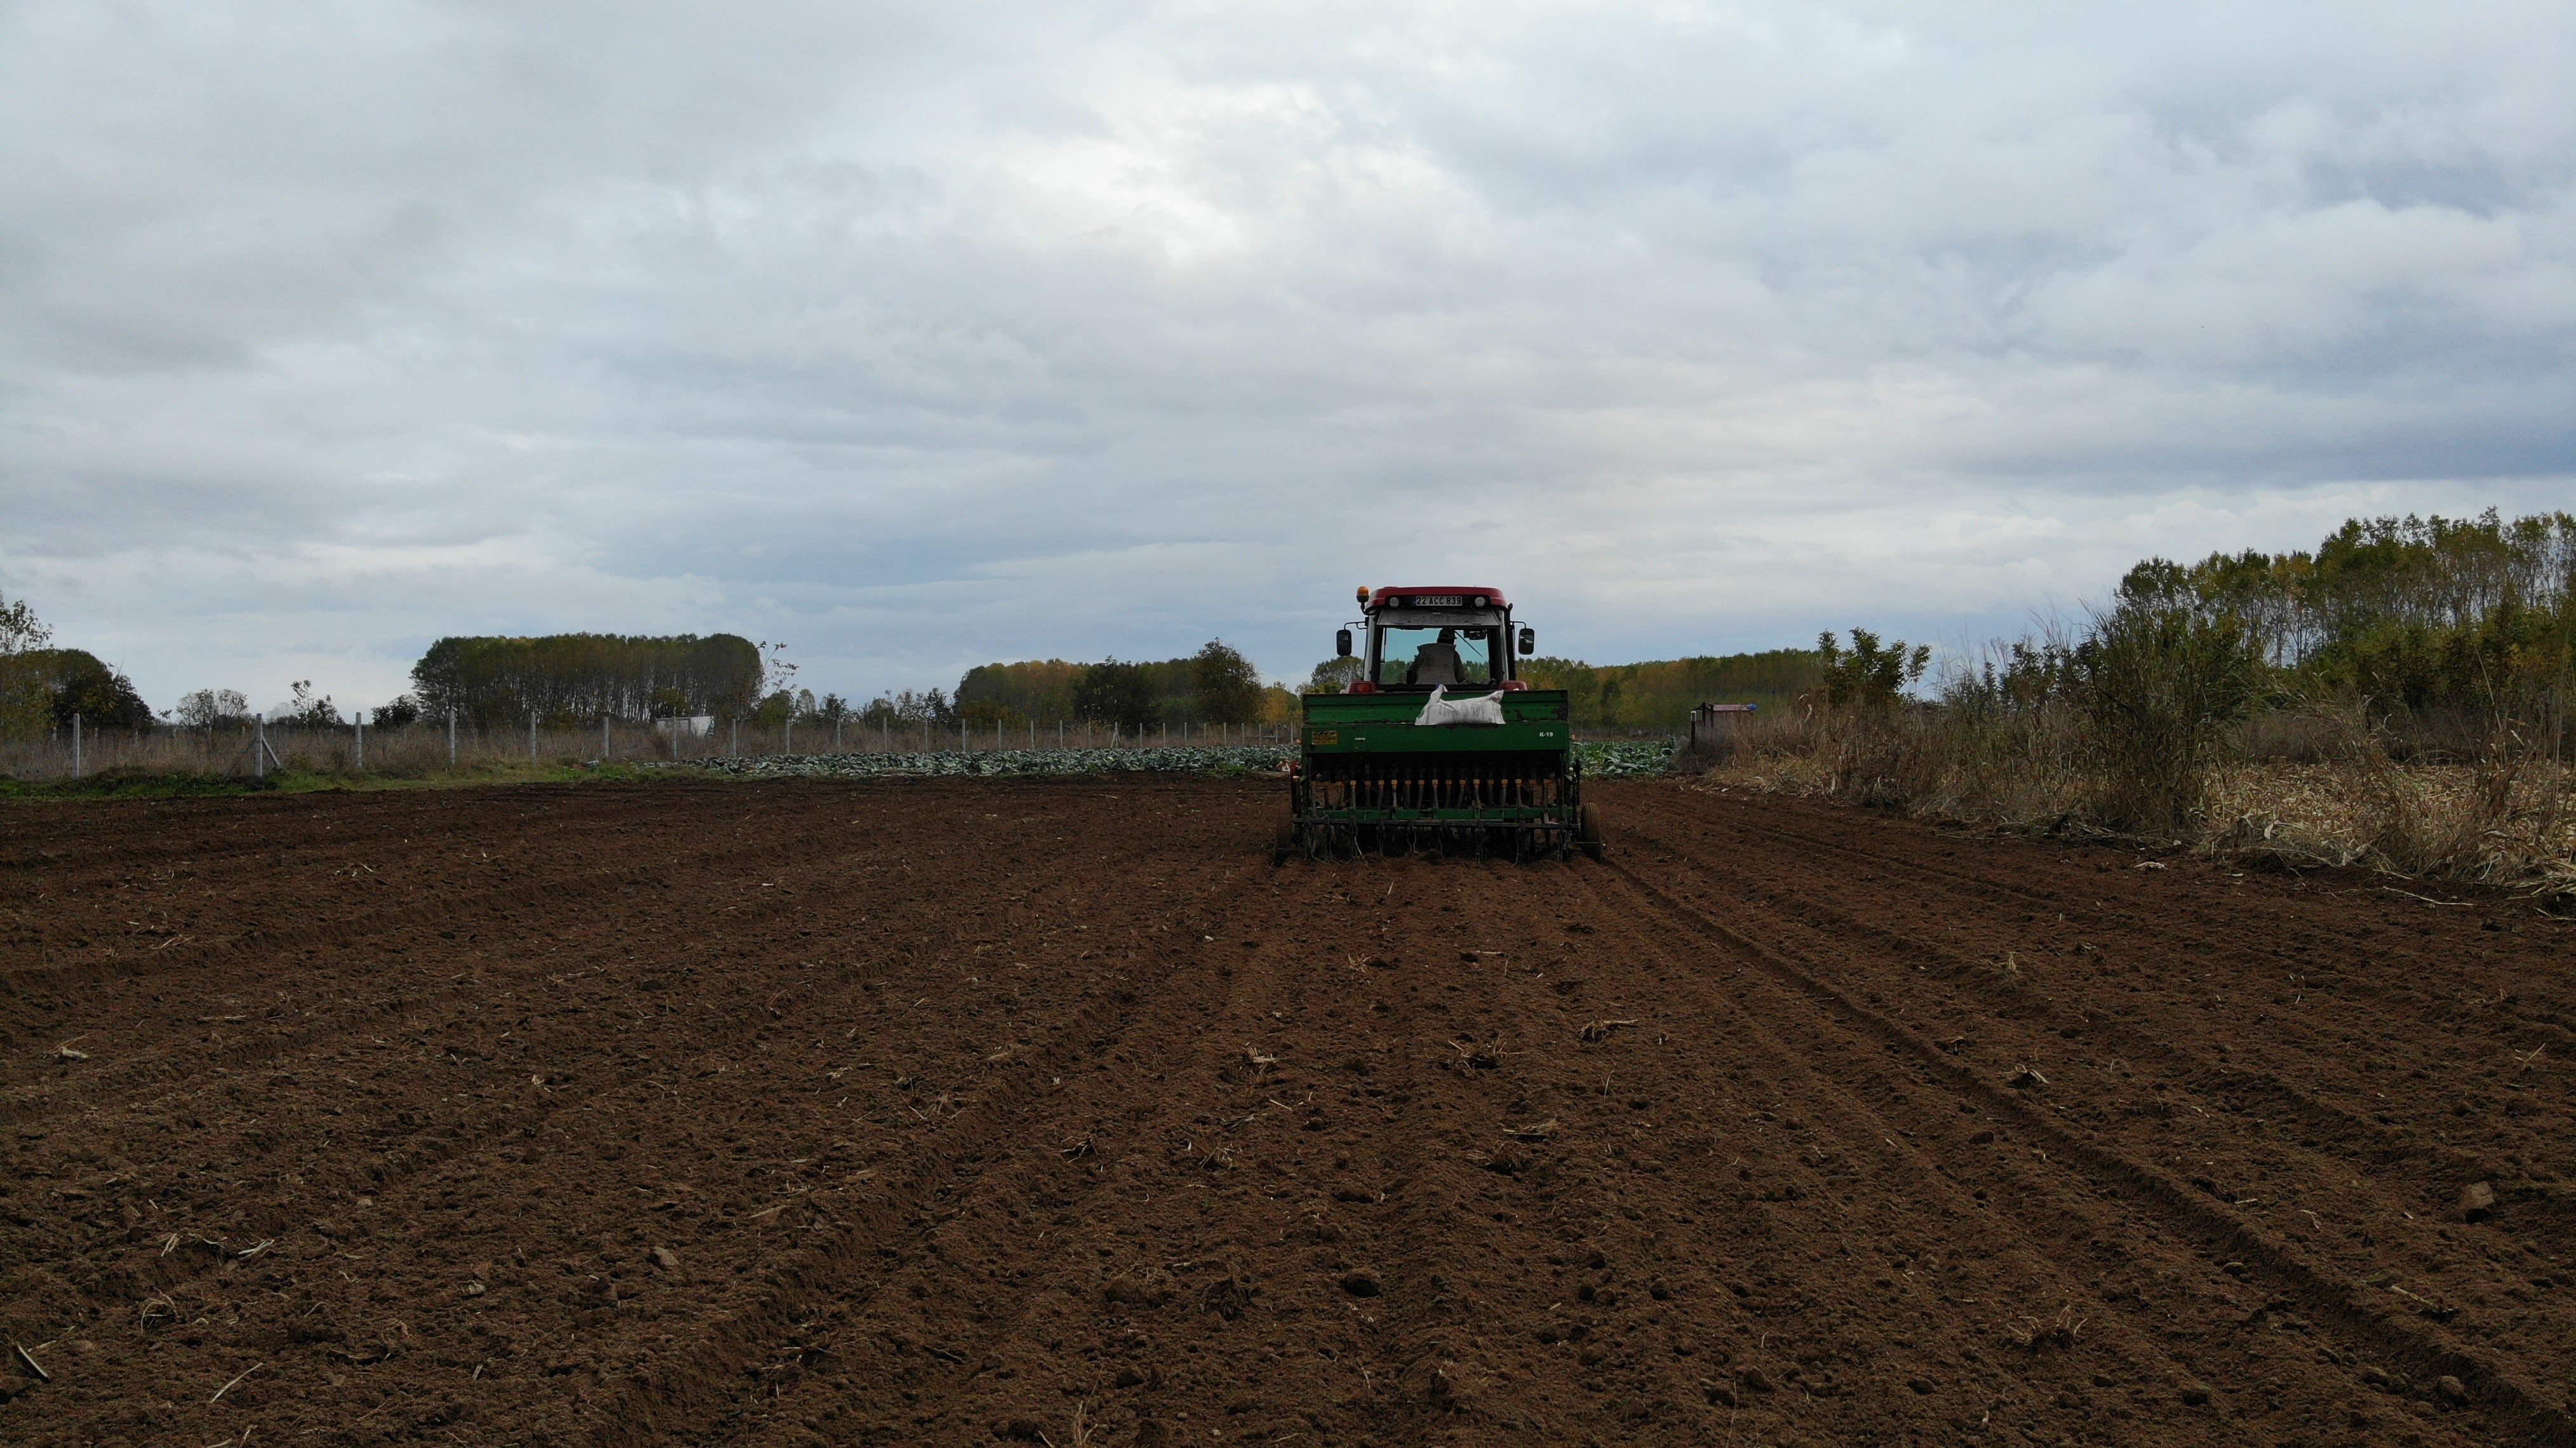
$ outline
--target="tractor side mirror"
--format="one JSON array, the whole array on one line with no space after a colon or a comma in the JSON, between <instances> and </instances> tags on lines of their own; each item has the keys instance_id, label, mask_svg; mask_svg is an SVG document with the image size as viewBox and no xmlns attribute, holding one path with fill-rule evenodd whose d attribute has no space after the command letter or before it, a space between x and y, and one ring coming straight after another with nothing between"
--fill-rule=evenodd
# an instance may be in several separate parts
<instances>
[{"instance_id":1,"label":"tractor side mirror","mask_svg":"<svg viewBox=\"0 0 2576 1448\"><path fill-rule=\"evenodd\" d=\"M1526 626L1519 629L1517 642L1518 652L1524 656L1535 655L1535 633L1533 628Z\"/></svg>"},{"instance_id":2,"label":"tractor side mirror","mask_svg":"<svg viewBox=\"0 0 2576 1448\"><path fill-rule=\"evenodd\" d=\"M1353 655L1353 640L1351 631L1346 628L1337 631L1336 636L1337 657L1347 658Z\"/></svg>"}]
</instances>

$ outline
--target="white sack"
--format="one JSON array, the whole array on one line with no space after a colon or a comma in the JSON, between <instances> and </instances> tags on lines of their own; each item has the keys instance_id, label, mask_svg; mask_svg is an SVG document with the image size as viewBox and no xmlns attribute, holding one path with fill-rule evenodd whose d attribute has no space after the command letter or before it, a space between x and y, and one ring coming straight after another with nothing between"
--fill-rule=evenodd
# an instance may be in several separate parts
<instances>
[{"instance_id":1,"label":"white sack","mask_svg":"<svg viewBox=\"0 0 2576 1448\"><path fill-rule=\"evenodd\" d=\"M1458 724L1481 724L1500 725L1505 723L1500 690L1485 697L1452 701L1445 698L1445 685L1436 687L1425 708L1414 722L1418 726Z\"/></svg>"}]
</instances>

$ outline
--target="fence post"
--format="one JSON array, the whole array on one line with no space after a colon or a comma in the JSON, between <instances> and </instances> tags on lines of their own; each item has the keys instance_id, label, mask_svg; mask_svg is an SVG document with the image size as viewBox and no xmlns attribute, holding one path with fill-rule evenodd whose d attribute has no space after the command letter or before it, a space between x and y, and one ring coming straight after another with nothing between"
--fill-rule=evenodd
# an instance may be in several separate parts
<instances>
[{"instance_id":1,"label":"fence post","mask_svg":"<svg viewBox=\"0 0 2576 1448\"><path fill-rule=\"evenodd\" d=\"M529 756L532 766L536 764L538 755L538 716L535 710L530 710L529 744Z\"/></svg>"},{"instance_id":2,"label":"fence post","mask_svg":"<svg viewBox=\"0 0 2576 1448\"><path fill-rule=\"evenodd\" d=\"M739 757L739 732L740 720L737 715L730 722L730 730L729 757Z\"/></svg>"},{"instance_id":3,"label":"fence post","mask_svg":"<svg viewBox=\"0 0 2576 1448\"><path fill-rule=\"evenodd\" d=\"M73 778L79 778L83 772L83 757L82 716L76 710L72 719L73 765Z\"/></svg>"},{"instance_id":4,"label":"fence post","mask_svg":"<svg viewBox=\"0 0 2576 1448\"><path fill-rule=\"evenodd\" d=\"M364 742L365 710L353 711L354 724L355 748L354 768L359 771L365 770Z\"/></svg>"},{"instance_id":5,"label":"fence post","mask_svg":"<svg viewBox=\"0 0 2576 1448\"><path fill-rule=\"evenodd\" d=\"M611 751L610 736L610 717L603 713L602 722L602 748L601 759L603 764L609 761Z\"/></svg>"},{"instance_id":6,"label":"fence post","mask_svg":"<svg viewBox=\"0 0 2576 1448\"><path fill-rule=\"evenodd\" d=\"M448 712L448 750L451 769L457 765L457 719L456 712L452 707Z\"/></svg>"},{"instance_id":7,"label":"fence post","mask_svg":"<svg viewBox=\"0 0 2576 1448\"><path fill-rule=\"evenodd\" d=\"M793 756L792 740L794 720L791 714L785 723L783 736L782 753Z\"/></svg>"},{"instance_id":8,"label":"fence post","mask_svg":"<svg viewBox=\"0 0 2576 1448\"><path fill-rule=\"evenodd\" d=\"M255 778L264 778L269 752L265 737L265 720L263 715L256 718L253 751Z\"/></svg>"}]
</instances>

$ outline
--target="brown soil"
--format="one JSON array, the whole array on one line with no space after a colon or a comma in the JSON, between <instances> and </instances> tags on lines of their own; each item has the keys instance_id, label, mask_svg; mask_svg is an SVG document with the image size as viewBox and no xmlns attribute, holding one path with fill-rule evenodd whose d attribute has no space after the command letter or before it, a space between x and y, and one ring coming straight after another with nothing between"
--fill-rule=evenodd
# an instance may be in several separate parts
<instances>
[{"instance_id":1,"label":"brown soil","mask_svg":"<svg viewBox=\"0 0 2576 1448\"><path fill-rule=\"evenodd\" d=\"M0 1439L13 1443L1335 1443L2568 1442L2576 1362L2576 997L2569 926L2503 898L2434 904L2366 877L2242 874L2223 864L1957 835L1827 807L1637 783L1609 787L1610 861L1267 863L1275 785L951 782L510 789L9 809L0 828L0 1329L53 1375L0 1362Z\"/></svg>"}]
</instances>

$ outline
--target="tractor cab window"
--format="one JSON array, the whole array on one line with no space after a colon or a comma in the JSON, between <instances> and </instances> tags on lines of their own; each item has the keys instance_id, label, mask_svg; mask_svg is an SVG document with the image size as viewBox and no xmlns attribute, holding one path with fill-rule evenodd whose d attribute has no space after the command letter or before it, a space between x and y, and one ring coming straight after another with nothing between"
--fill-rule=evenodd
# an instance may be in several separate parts
<instances>
[{"instance_id":1,"label":"tractor cab window","mask_svg":"<svg viewBox=\"0 0 2576 1448\"><path fill-rule=\"evenodd\" d=\"M1414 626L1385 626L1376 630L1375 680L1382 686L1491 685L1496 682L1495 662L1496 628L1479 626L1418 627Z\"/></svg>"}]
</instances>

